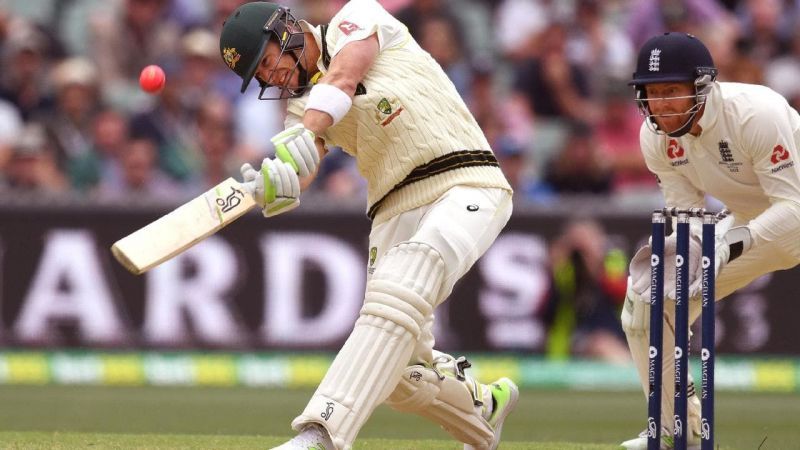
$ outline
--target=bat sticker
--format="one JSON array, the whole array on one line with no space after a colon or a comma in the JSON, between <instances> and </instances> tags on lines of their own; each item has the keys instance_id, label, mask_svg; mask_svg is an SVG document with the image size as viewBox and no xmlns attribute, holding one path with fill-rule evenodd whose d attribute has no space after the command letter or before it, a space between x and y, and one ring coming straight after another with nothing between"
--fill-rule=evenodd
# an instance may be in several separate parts
<instances>
[{"instance_id":1,"label":"bat sticker","mask_svg":"<svg viewBox=\"0 0 800 450\"><path fill-rule=\"evenodd\" d=\"M231 193L227 195L224 199L221 197L217 197L216 201L217 205L221 208L221 212L225 213L229 212L238 206L241 202L244 197L244 192L231 186Z\"/></svg>"}]
</instances>

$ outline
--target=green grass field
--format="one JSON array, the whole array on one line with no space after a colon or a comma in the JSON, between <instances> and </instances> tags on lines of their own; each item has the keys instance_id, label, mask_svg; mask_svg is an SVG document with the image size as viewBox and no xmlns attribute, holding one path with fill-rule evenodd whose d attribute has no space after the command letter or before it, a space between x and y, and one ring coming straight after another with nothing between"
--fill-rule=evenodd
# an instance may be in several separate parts
<instances>
[{"instance_id":1,"label":"green grass field","mask_svg":"<svg viewBox=\"0 0 800 450\"><path fill-rule=\"evenodd\" d=\"M18 386L0 386L0 449L82 449L127 448L150 449L264 449L280 443L292 434L288 424L310 396L310 391L237 388L202 388ZM631 437L643 428L645 409L643 395L635 392L528 391L523 391L519 407L506 423L502 449L614 449L621 440ZM722 392L717 395L718 444L721 449L800 449L800 396L793 394L753 394ZM438 428L418 418L398 413L381 406L362 432L355 449L456 449L461 448Z\"/></svg>"}]
</instances>

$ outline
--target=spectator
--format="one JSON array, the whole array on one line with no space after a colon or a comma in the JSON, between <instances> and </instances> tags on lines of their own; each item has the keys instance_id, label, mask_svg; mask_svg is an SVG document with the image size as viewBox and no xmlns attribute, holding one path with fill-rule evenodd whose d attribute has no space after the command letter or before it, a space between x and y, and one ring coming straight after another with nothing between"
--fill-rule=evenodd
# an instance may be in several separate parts
<instances>
[{"instance_id":1,"label":"spectator","mask_svg":"<svg viewBox=\"0 0 800 450\"><path fill-rule=\"evenodd\" d=\"M181 38L180 45L181 65L177 81L181 86L180 96L182 104L190 111L196 111L205 96L210 92L214 91L216 81L223 73L224 66L219 63L219 51L217 39L210 31L200 28L188 32Z\"/></svg>"},{"instance_id":2,"label":"spectator","mask_svg":"<svg viewBox=\"0 0 800 450\"><path fill-rule=\"evenodd\" d=\"M28 123L19 135L13 146L11 156L6 169L5 188L21 192L42 193L63 193L67 185L65 178L58 168L54 153L47 139L44 129L40 123Z\"/></svg>"},{"instance_id":3,"label":"spectator","mask_svg":"<svg viewBox=\"0 0 800 450\"><path fill-rule=\"evenodd\" d=\"M509 182L514 190L515 197L541 204L550 203L556 199L550 186L540 180L535 161L531 161L524 147L511 136L507 135L502 137L492 145L501 168Z\"/></svg>"},{"instance_id":4,"label":"spectator","mask_svg":"<svg viewBox=\"0 0 800 450\"><path fill-rule=\"evenodd\" d=\"M446 2L439 0L412 0L408 6L398 11L395 17L402 22L406 26L413 37L418 41L420 40L420 34L421 24L425 17L433 15L448 14L449 12Z\"/></svg>"},{"instance_id":5,"label":"spectator","mask_svg":"<svg viewBox=\"0 0 800 450\"><path fill-rule=\"evenodd\" d=\"M198 27L184 35L181 41L182 59L182 67L177 75L178 97L181 108L190 116L201 113L201 109L209 96L215 97L214 102L235 103L241 100L240 89L241 82L229 83L231 72L220 62L218 40L210 31ZM236 145L236 157L243 161L262 159L266 153L270 135L245 140L246 144ZM275 106L264 102L258 101L246 107L258 110L250 120L257 120L269 117L270 107ZM259 126L255 133L262 133L265 128L272 129L272 127ZM227 118L228 127L236 126L233 119ZM235 109L229 114L238 114L239 110ZM276 118L275 129L280 123ZM236 108L245 108L243 103ZM225 108L230 110L230 104Z\"/></svg>"},{"instance_id":6,"label":"spectator","mask_svg":"<svg viewBox=\"0 0 800 450\"><path fill-rule=\"evenodd\" d=\"M617 194L637 194L643 191L657 191L657 184L654 178L647 168L639 147L639 137L641 126L641 115L636 106L631 100L631 89L626 82L619 80L609 80L605 83L605 92L601 99L602 111L599 122L596 127L596 142L601 148L613 174L612 191Z\"/></svg>"},{"instance_id":7,"label":"spectator","mask_svg":"<svg viewBox=\"0 0 800 450\"><path fill-rule=\"evenodd\" d=\"M423 17L419 23L419 43L422 48L429 52L434 59L439 63L455 86L462 98L469 101L469 87L471 83L472 71L464 55L463 41L457 21L452 16L441 14Z\"/></svg>"},{"instance_id":8,"label":"spectator","mask_svg":"<svg viewBox=\"0 0 800 450\"><path fill-rule=\"evenodd\" d=\"M355 163L355 159L347 155L339 147L334 147L329 155L326 156L325 161L320 167L320 172L317 178L317 182L310 187L310 189L319 191L340 201L348 201L355 205L361 205L367 198L367 188L366 183L359 173Z\"/></svg>"},{"instance_id":9,"label":"spectator","mask_svg":"<svg viewBox=\"0 0 800 450\"><path fill-rule=\"evenodd\" d=\"M592 117L593 105L589 102L590 88L587 74L579 67L568 60L566 52L566 39L567 27L565 23L554 23L549 24L536 38L536 45L531 54L517 65L514 76L514 91L526 99L535 116L551 119L565 119L589 121Z\"/></svg>"},{"instance_id":10,"label":"spectator","mask_svg":"<svg viewBox=\"0 0 800 450\"><path fill-rule=\"evenodd\" d=\"M669 31L680 31L697 34L704 28L713 30L725 26L724 22L728 20L728 14L716 0L638 0L630 3L631 7L628 25L628 32L634 47L639 48L650 36Z\"/></svg>"},{"instance_id":11,"label":"spectator","mask_svg":"<svg viewBox=\"0 0 800 450\"><path fill-rule=\"evenodd\" d=\"M239 167L246 161L237 154L238 147L233 134L232 111L230 103L223 97L215 94L204 98L197 113L195 124L199 157L201 161L201 171L197 174L192 190L197 191L202 191L214 186L222 180L231 176L239 177Z\"/></svg>"},{"instance_id":12,"label":"spectator","mask_svg":"<svg viewBox=\"0 0 800 450\"><path fill-rule=\"evenodd\" d=\"M47 109L51 104L47 90L47 42L45 36L28 24L18 21L14 27L7 29L8 36L3 46L2 63L3 70L0 74L0 98L5 99L16 107L24 120L28 120L40 111Z\"/></svg>"},{"instance_id":13,"label":"spectator","mask_svg":"<svg viewBox=\"0 0 800 450\"><path fill-rule=\"evenodd\" d=\"M531 40L543 31L549 21L549 9L543 4L547 0L503 0L498 7L495 16L495 40L497 41L500 53L506 58L513 62L519 61L525 58L530 52Z\"/></svg>"},{"instance_id":14,"label":"spectator","mask_svg":"<svg viewBox=\"0 0 800 450\"><path fill-rule=\"evenodd\" d=\"M621 298L626 289L627 277L626 271L627 259L623 251L612 245L608 236L598 223L590 220L576 220L567 226L565 230L551 245L550 254L556 287L555 304L551 305L552 324L548 333L547 353L550 358L566 358L572 355L601 359L616 363L626 363L630 361L629 353L617 315L620 304L614 300Z\"/></svg>"},{"instance_id":15,"label":"spectator","mask_svg":"<svg viewBox=\"0 0 800 450\"><path fill-rule=\"evenodd\" d=\"M468 105L494 151L503 171L514 190L517 197L540 200L549 199L550 193L543 184L539 182L540 175L539 162L534 156L533 124L527 102L519 96L508 98L496 87L493 78L493 72L488 64L476 64L473 69L473 74Z\"/></svg>"},{"instance_id":16,"label":"spectator","mask_svg":"<svg viewBox=\"0 0 800 450\"><path fill-rule=\"evenodd\" d=\"M98 98L99 92L97 71L94 65L89 59L75 57L62 61L54 69L51 74L51 81L55 91L55 104L53 108L40 114L39 119L45 126L54 144L59 166L63 172L67 170L74 160L85 158L92 149L92 122L99 107Z\"/></svg>"},{"instance_id":17,"label":"spectator","mask_svg":"<svg viewBox=\"0 0 800 450\"><path fill-rule=\"evenodd\" d=\"M599 88L603 86L602 82L610 77L619 78L624 78L629 76L633 69L634 50L629 38L622 30L605 21L605 11L608 3L598 0L578 0L575 8L574 17L568 34L567 45L567 52L568 58L590 74L593 88Z\"/></svg>"},{"instance_id":18,"label":"spectator","mask_svg":"<svg viewBox=\"0 0 800 450\"><path fill-rule=\"evenodd\" d=\"M155 107L149 111L133 115L131 122L131 133L137 136L142 136L152 140L157 144L158 166L173 179L180 182L186 182L199 172L201 165L199 154L196 150L198 146L194 121L194 112L187 108L182 95L182 84L178 82L167 82L158 98ZM177 72L171 71L167 75L170 79L173 75L179 79Z\"/></svg>"},{"instance_id":19,"label":"spectator","mask_svg":"<svg viewBox=\"0 0 800 450\"><path fill-rule=\"evenodd\" d=\"M487 44L490 39L490 23L488 10L483 2L475 0L412 0L408 6L397 11L395 17L408 27L410 32L417 42L421 42L423 22L429 17L438 16L448 16L453 18L459 35L463 38L460 43L465 58L469 61L477 57L486 57L488 51Z\"/></svg>"},{"instance_id":20,"label":"spectator","mask_svg":"<svg viewBox=\"0 0 800 450\"><path fill-rule=\"evenodd\" d=\"M744 0L740 2L737 14L741 28L740 37L757 63L764 64L770 59L781 55L787 50L797 18L786 8L781 0Z\"/></svg>"},{"instance_id":21,"label":"spectator","mask_svg":"<svg viewBox=\"0 0 800 450\"><path fill-rule=\"evenodd\" d=\"M329 23L332 18L335 14L343 5L347 1L341 0L296 0L297 6L297 11L296 13L298 17L302 16L307 21L313 25L317 25Z\"/></svg>"},{"instance_id":22,"label":"spectator","mask_svg":"<svg viewBox=\"0 0 800 450\"><path fill-rule=\"evenodd\" d=\"M499 139L493 146L496 155L501 168L503 172L516 194L523 190L526 165L526 161L523 149L517 145L510 139Z\"/></svg>"},{"instance_id":23,"label":"spectator","mask_svg":"<svg viewBox=\"0 0 800 450\"><path fill-rule=\"evenodd\" d=\"M725 67L724 77L727 81L754 84L764 84L763 65L758 58L752 47L753 42L746 39L738 39L735 46L731 59Z\"/></svg>"},{"instance_id":24,"label":"spectator","mask_svg":"<svg viewBox=\"0 0 800 450\"><path fill-rule=\"evenodd\" d=\"M209 30L214 37L215 42L220 34L222 24L227 17L239 6L245 2L245 0L209 0L211 11L209 22L205 25L205 29ZM219 91L237 105L241 104L245 97L253 97L253 95L244 96L240 95L241 79L229 70L222 70L215 82L215 89ZM225 67L219 58L219 54L215 54L215 62L218 67ZM273 134L267 134L264 140L268 141ZM218 42L215 43L216 52L218 52ZM254 142L253 147L259 147Z\"/></svg>"},{"instance_id":25,"label":"spectator","mask_svg":"<svg viewBox=\"0 0 800 450\"><path fill-rule=\"evenodd\" d=\"M79 157L71 160L67 167L67 173L73 188L80 192L92 192L96 187L102 178L107 177L114 171L114 164L126 147L129 136L128 118L115 110L108 109L98 113L95 117L92 124L92 150Z\"/></svg>"},{"instance_id":26,"label":"spectator","mask_svg":"<svg viewBox=\"0 0 800 450\"><path fill-rule=\"evenodd\" d=\"M178 53L179 30L175 25L165 20L169 0L124 0L120 11L114 16L103 15L95 16L92 21L92 32L90 53L99 66L105 98L115 107L133 112L144 110L151 100L138 86L138 79L141 69L150 64L159 64L167 68L175 63L174 55Z\"/></svg>"},{"instance_id":27,"label":"spectator","mask_svg":"<svg viewBox=\"0 0 800 450\"><path fill-rule=\"evenodd\" d=\"M209 23L212 13L212 8L211 1L184 0L172 0L168 8L168 20L175 23L183 30L189 30L198 27L202 27Z\"/></svg>"},{"instance_id":28,"label":"spectator","mask_svg":"<svg viewBox=\"0 0 800 450\"><path fill-rule=\"evenodd\" d=\"M384 0L380 2L388 12L394 15L401 9L406 7L410 4L412 0ZM342 6L345 0L339 0L340 6Z\"/></svg>"},{"instance_id":29,"label":"spectator","mask_svg":"<svg viewBox=\"0 0 800 450\"><path fill-rule=\"evenodd\" d=\"M125 145L124 151L118 154L113 163L115 167L103 174L97 192L99 199L106 201L118 201L125 199L132 201L150 201L155 200L176 202L186 199L186 193L157 167L157 145L151 138L135 136Z\"/></svg>"},{"instance_id":30,"label":"spectator","mask_svg":"<svg viewBox=\"0 0 800 450\"><path fill-rule=\"evenodd\" d=\"M779 58L770 61L765 68L764 78L767 85L785 97L795 109L800 109L800 86L797 82L800 78L800 28L796 28L793 34L788 54Z\"/></svg>"},{"instance_id":31,"label":"spectator","mask_svg":"<svg viewBox=\"0 0 800 450\"><path fill-rule=\"evenodd\" d=\"M22 120L17 109L12 104L5 100L0 99L0 172L3 171L11 155L13 145L23 125Z\"/></svg>"},{"instance_id":32,"label":"spectator","mask_svg":"<svg viewBox=\"0 0 800 450\"><path fill-rule=\"evenodd\" d=\"M613 174L606 158L599 147L590 126L584 123L577 122L571 125L564 145L547 168L545 181L556 192L560 194L608 194L611 190Z\"/></svg>"}]
</instances>

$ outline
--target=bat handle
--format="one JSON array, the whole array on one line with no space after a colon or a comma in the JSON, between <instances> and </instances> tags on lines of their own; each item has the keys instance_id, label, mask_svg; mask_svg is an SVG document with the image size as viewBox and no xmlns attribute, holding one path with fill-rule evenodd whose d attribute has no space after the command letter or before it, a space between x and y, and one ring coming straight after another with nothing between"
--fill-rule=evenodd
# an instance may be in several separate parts
<instances>
[{"instance_id":1,"label":"bat handle","mask_svg":"<svg viewBox=\"0 0 800 450\"><path fill-rule=\"evenodd\" d=\"M256 196L256 191L255 180L250 180L252 181L240 183L242 184L241 185L248 194L249 194L255 198Z\"/></svg>"}]
</instances>

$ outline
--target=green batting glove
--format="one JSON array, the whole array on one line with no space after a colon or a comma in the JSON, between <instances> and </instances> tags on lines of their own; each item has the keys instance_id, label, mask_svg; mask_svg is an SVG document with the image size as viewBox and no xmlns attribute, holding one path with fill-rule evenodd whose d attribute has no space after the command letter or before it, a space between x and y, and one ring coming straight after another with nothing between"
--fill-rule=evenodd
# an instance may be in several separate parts
<instances>
[{"instance_id":1,"label":"green batting glove","mask_svg":"<svg viewBox=\"0 0 800 450\"><path fill-rule=\"evenodd\" d=\"M301 124L297 124L272 137L271 141L275 147L276 155L278 159L291 165L294 170L303 178L312 174L316 171L319 164L320 158L319 152L316 145L316 137L314 133L306 128Z\"/></svg>"}]
</instances>

